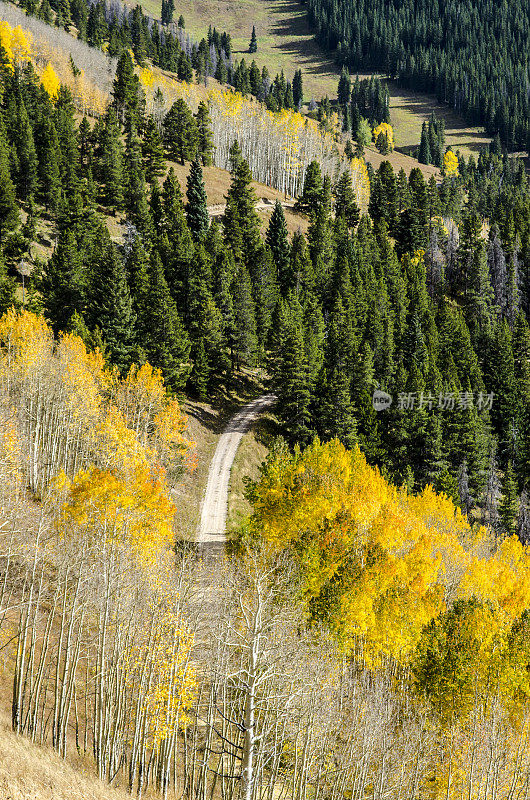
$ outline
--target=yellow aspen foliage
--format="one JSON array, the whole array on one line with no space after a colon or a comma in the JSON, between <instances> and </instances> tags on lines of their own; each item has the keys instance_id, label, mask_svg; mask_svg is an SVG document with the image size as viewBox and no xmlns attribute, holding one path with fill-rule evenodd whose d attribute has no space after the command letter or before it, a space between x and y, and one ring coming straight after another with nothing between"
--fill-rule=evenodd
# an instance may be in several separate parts
<instances>
[{"instance_id":1,"label":"yellow aspen foliage","mask_svg":"<svg viewBox=\"0 0 530 800\"><path fill-rule=\"evenodd\" d=\"M377 142L378 135L382 134L387 137L388 146L391 152L394 148L394 138L393 129L391 125L384 122L379 125L373 129L372 134L374 142Z\"/></svg>"},{"instance_id":2,"label":"yellow aspen foliage","mask_svg":"<svg viewBox=\"0 0 530 800\"><path fill-rule=\"evenodd\" d=\"M451 150L447 150L443 158L443 170L445 175L450 177L458 175L458 159L455 154Z\"/></svg>"},{"instance_id":3,"label":"yellow aspen foliage","mask_svg":"<svg viewBox=\"0 0 530 800\"><path fill-rule=\"evenodd\" d=\"M112 391L115 401L128 425L135 433L138 439L164 466L173 470L184 467L189 469L194 467L196 456L195 443L187 438L185 432L188 418L182 412L178 401L167 396L161 371L146 363L140 367L133 365L124 379L115 380Z\"/></svg>"},{"instance_id":4,"label":"yellow aspen foliage","mask_svg":"<svg viewBox=\"0 0 530 800\"><path fill-rule=\"evenodd\" d=\"M304 591L311 616L329 624L346 648L363 653L367 663L376 664L385 656L403 663L409 662L426 626L457 601L466 602L473 598L479 603L482 622L489 630L484 647L490 647L493 634L503 637L530 604L530 556L514 536L493 550L486 529L474 529L446 495L439 495L429 486L418 497L390 485L357 449L348 452L337 440L322 444L317 440L304 451L274 451L248 495L254 506L248 532L261 546L276 551L289 549L301 563Z\"/></svg>"},{"instance_id":5,"label":"yellow aspen foliage","mask_svg":"<svg viewBox=\"0 0 530 800\"><path fill-rule=\"evenodd\" d=\"M190 722L188 714L193 704L197 691L196 666L191 659L194 637L185 627L181 615L170 602L162 602L157 598L158 602L153 605L151 625L140 643L132 649L127 660L128 682L138 693L138 714L145 718L147 738L145 744L157 751L162 743ZM149 684L139 678L147 663L150 667Z\"/></svg>"},{"instance_id":6,"label":"yellow aspen foliage","mask_svg":"<svg viewBox=\"0 0 530 800\"><path fill-rule=\"evenodd\" d=\"M57 343L43 318L26 311L20 314L11 309L0 320L0 378L5 396L0 392L0 401L13 403L16 409L13 421L25 453L30 488L41 494L61 470L71 477L80 469L86 469L92 464L123 477L148 467L156 473L165 468L175 475L193 464L195 445L185 435L186 420L177 401L167 395L160 371L147 364L132 368L124 379L109 371L99 350L89 352L80 338L70 334L62 335ZM24 412L27 407L33 408L30 416Z\"/></svg>"},{"instance_id":7,"label":"yellow aspen foliage","mask_svg":"<svg viewBox=\"0 0 530 800\"><path fill-rule=\"evenodd\" d=\"M350 163L350 167L352 180L352 185L355 195L356 202L360 209L367 210L370 193L370 184L366 162L360 158L353 158Z\"/></svg>"},{"instance_id":8,"label":"yellow aspen foliage","mask_svg":"<svg viewBox=\"0 0 530 800\"><path fill-rule=\"evenodd\" d=\"M52 99L56 99L60 86L60 82L51 63L48 63L41 75L41 83L48 94Z\"/></svg>"},{"instance_id":9,"label":"yellow aspen foliage","mask_svg":"<svg viewBox=\"0 0 530 800\"><path fill-rule=\"evenodd\" d=\"M40 368L53 350L53 334L42 317L28 312L19 315L14 309L10 309L0 319L0 375L6 380L30 377Z\"/></svg>"},{"instance_id":10,"label":"yellow aspen foliage","mask_svg":"<svg viewBox=\"0 0 530 800\"><path fill-rule=\"evenodd\" d=\"M32 34L27 31L23 31L20 25L14 28L7 22L3 20L0 23L0 43L4 49L11 67L16 62L21 62L30 60L31 54Z\"/></svg>"},{"instance_id":11,"label":"yellow aspen foliage","mask_svg":"<svg viewBox=\"0 0 530 800\"><path fill-rule=\"evenodd\" d=\"M152 72L149 68L145 67L140 70L139 78L142 85L148 88L152 87L154 83L154 76Z\"/></svg>"},{"instance_id":12,"label":"yellow aspen foliage","mask_svg":"<svg viewBox=\"0 0 530 800\"><path fill-rule=\"evenodd\" d=\"M3 490L16 495L22 484L22 454L20 441L12 418L14 416L12 410L7 409L7 414L0 414L0 480Z\"/></svg>"},{"instance_id":13,"label":"yellow aspen foliage","mask_svg":"<svg viewBox=\"0 0 530 800\"><path fill-rule=\"evenodd\" d=\"M24 31L19 24L12 31L11 47L14 59L17 62L29 61L31 57L32 35L29 31Z\"/></svg>"},{"instance_id":14,"label":"yellow aspen foliage","mask_svg":"<svg viewBox=\"0 0 530 800\"><path fill-rule=\"evenodd\" d=\"M94 467L79 471L71 481L63 473L56 480L53 488L55 497L59 501L64 498L57 516L57 530L62 537L68 537L80 533L91 547L109 548L133 555L140 565L153 565L161 551L170 546L173 540L172 521L176 509L167 496L165 482L152 474L148 466L139 466L134 473L122 478L109 471Z\"/></svg>"},{"instance_id":15,"label":"yellow aspen foliage","mask_svg":"<svg viewBox=\"0 0 530 800\"><path fill-rule=\"evenodd\" d=\"M2 20L0 22L0 45L3 47L12 69L13 56L12 43L12 29L10 25L6 21Z\"/></svg>"}]
</instances>

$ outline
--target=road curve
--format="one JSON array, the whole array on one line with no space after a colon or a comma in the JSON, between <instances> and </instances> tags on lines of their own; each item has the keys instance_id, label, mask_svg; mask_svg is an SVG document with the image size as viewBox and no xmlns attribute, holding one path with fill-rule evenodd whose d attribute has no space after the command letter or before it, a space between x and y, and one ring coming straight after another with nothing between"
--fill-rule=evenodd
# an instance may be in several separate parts
<instances>
[{"instance_id":1,"label":"road curve","mask_svg":"<svg viewBox=\"0 0 530 800\"><path fill-rule=\"evenodd\" d=\"M224 545L226 538L225 531L230 473L234 458L241 440L252 424L265 410L273 404L276 398L272 393L262 396L243 407L230 421L219 439L216 450L209 469L207 485L203 502L197 540L200 545Z\"/></svg>"}]
</instances>

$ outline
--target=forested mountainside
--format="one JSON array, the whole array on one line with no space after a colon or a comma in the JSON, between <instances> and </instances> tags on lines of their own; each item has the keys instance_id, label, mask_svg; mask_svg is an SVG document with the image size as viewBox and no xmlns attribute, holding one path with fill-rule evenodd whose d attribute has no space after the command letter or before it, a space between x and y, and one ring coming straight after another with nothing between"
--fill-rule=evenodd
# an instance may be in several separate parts
<instances>
[{"instance_id":1,"label":"forested mountainside","mask_svg":"<svg viewBox=\"0 0 530 800\"><path fill-rule=\"evenodd\" d=\"M78 4L38 5L55 27L10 8L0 27L0 697L15 734L95 771L101 781L141 797L236 800L514 800L530 794L530 500L530 190L523 160L508 156L498 139L468 162L443 146L443 130L432 117L419 149L440 165L427 183L419 167L397 174L385 159L375 171L363 158L363 140L371 135L383 155L394 146L383 83L341 78L339 109L324 100L314 121L285 106L279 113L230 89L206 89L201 65L190 66L197 82L178 80L178 63L198 55L175 31L176 74L152 63L153 27L137 9L113 24L105 7L92 4L87 15L108 26L94 48L64 31ZM201 399L224 395L241 377L256 369L277 399L269 455L246 491L251 514L233 529L229 555L197 553L183 542L179 485L198 462L179 401L185 395ZM256 210L253 176L291 197L303 229L289 236L283 204L276 202L265 225ZM229 169L225 204L212 220L204 180L211 162ZM21 780L9 763L0 767L0 792L16 796ZM114 62L103 55L113 35ZM125 38L135 19L139 39ZM0 753L10 746L0 726ZM358 134L356 149L341 128Z\"/></svg>"},{"instance_id":2,"label":"forested mountainside","mask_svg":"<svg viewBox=\"0 0 530 800\"><path fill-rule=\"evenodd\" d=\"M444 2L430 2L426 0L381 0L351 3L346 0L307 0L308 14L322 46L335 52L338 61L354 71L377 70L396 78L400 84L414 90L436 93L437 97L463 113L471 124L484 124L491 135L498 133L508 147L518 149L529 148L530 116L528 88L530 78L527 55L530 30L530 9L523 0L500 4L490 0L472 0Z\"/></svg>"},{"instance_id":3,"label":"forested mountainside","mask_svg":"<svg viewBox=\"0 0 530 800\"><path fill-rule=\"evenodd\" d=\"M120 56L109 109L95 123L76 119L71 92L43 72L43 86L29 61L13 66L6 55L2 72L3 249L6 266L16 263L30 247L38 214L50 219L57 233L53 256L33 272L30 304L49 318L55 331L76 330L90 346L98 345L121 373L145 359L162 370L169 389L205 395L228 383L240 365L266 367L277 395L281 430L291 443L307 444L315 434L361 445L368 459L393 480L420 491L428 482L500 529L528 533L530 345L529 327L530 203L524 165L491 149L475 162L452 159L442 182L426 184L419 169L395 175L387 161L374 173L359 157L344 161L333 178L314 161L306 170L283 170L303 188L296 207L310 219L307 237L298 233L289 241L282 206L277 203L264 236L255 209L250 170L237 144L238 101L232 108L231 126L224 136L232 178L223 217L210 223L201 168L210 161L216 129L207 102L200 102L195 115L181 98L165 113L147 114L144 88L127 51ZM124 243L118 246L111 240L106 221L119 212L128 223ZM184 198L166 159L192 162ZM383 413L375 412L371 395L376 386L394 396L392 407ZM4 268L2 310L15 300L13 281ZM262 159L259 136L246 145L256 162Z\"/></svg>"},{"instance_id":4,"label":"forested mountainside","mask_svg":"<svg viewBox=\"0 0 530 800\"><path fill-rule=\"evenodd\" d=\"M153 65L174 73L183 81L190 81L195 77L199 82L214 78L223 84L229 84L244 95L251 94L263 101L271 111L277 111L286 108L298 109L303 98L302 70L295 70L292 82L286 80L283 73L272 76L265 65L260 71L254 60L248 66L245 58L234 59L230 34L210 26L207 37L196 42L186 30L184 18L180 15L177 23L174 19L174 4L163 2L161 24L145 15L140 4L130 11L119 2L109 4L103 0L93 3L88 0L63 0L56 2L26 0L19 5L28 14L66 31L75 32L78 39L95 48L101 49L111 57L118 57L126 50L131 50L137 65L144 66L148 61Z\"/></svg>"}]
</instances>

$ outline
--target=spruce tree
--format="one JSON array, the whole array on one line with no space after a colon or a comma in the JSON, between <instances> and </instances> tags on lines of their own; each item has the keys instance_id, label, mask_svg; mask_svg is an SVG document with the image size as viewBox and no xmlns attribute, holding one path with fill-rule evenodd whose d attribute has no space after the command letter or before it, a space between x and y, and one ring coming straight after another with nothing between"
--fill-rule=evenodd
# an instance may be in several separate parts
<instances>
[{"instance_id":1,"label":"spruce tree","mask_svg":"<svg viewBox=\"0 0 530 800\"><path fill-rule=\"evenodd\" d=\"M428 132L427 128L427 124L424 120L422 127L420 146L418 156L418 161L423 164L431 164L431 153Z\"/></svg>"},{"instance_id":2,"label":"spruce tree","mask_svg":"<svg viewBox=\"0 0 530 800\"><path fill-rule=\"evenodd\" d=\"M255 264L257 256L262 247L260 236L260 220L255 210L256 196L252 184L252 176L247 163L244 159L237 158L229 191L226 197L227 201L223 218L223 226L225 242L232 250L237 261L243 261L250 271Z\"/></svg>"},{"instance_id":3,"label":"spruce tree","mask_svg":"<svg viewBox=\"0 0 530 800\"><path fill-rule=\"evenodd\" d=\"M345 110L350 102L351 94L351 81L349 73L347 69L343 66L338 85L337 96L339 105Z\"/></svg>"},{"instance_id":4,"label":"spruce tree","mask_svg":"<svg viewBox=\"0 0 530 800\"><path fill-rule=\"evenodd\" d=\"M164 151L161 138L155 121L153 117L149 115L145 128L142 141L142 152L144 161L145 177L148 183L152 183L155 179L164 173L165 166Z\"/></svg>"},{"instance_id":5,"label":"spruce tree","mask_svg":"<svg viewBox=\"0 0 530 800\"><path fill-rule=\"evenodd\" d=\"M0 244L4 241L7 235L18 227L20 220L17 202L16 203L15 189L11 177L9 165L9 154L8 147L5 136L5 130L2 122L0 120Z\"/></svg>"},{"instance_id":6,"label":"spruce tree","mask_svg":"<svg viewBox=\"0 0 530 800\"><path fill-rule=\"evenodd\" d=\"M195 160L191 163L189 173L187 179L187 191L186 218L189 229L196 243L203 242L208 231L209 223L209 216L207 206L207 197L204 185L203 177L203 173L199 162Z\"/></svg>"},{"instance_id":7,"label":"spruce tree","mask_svg":"<svg viewBox=\"0 0 530 800\"><path fill-rule=\"evenodd\" d=\"M223 340L230 358L232 369L234 362L235 328L234 302L232 298L231 288L235 267L233 260L228 252L224 251L218 254L213 265L213 285L212 289L214 301L221 315L223 330Z\"/></svg>"},{"instance_id":8,"label":"spruce tree","mask_svg":"<svg viewBox=\"0 0 530 800\"><path fill-rule=\"evenodd\" d=\"M282 428L288 439L294 442L308 443L310 436L310 416L309 409L310 397L303 335L302 310L295 296L291 292L287 298L281 300L278 319L275 325L275 341L273 347L273 359L271 363L272 384L278 396L277 412L282 422Z\"/></svg>"},{"instance_id":9,"label":"spruce tree","mask_svg":"<svg viewBox=\"0 0 530 800\"><path fill-rule=\"evenodd\" d=\"M518 400L515 382L515 371L514 358L511 340L511 333L506 322L499 321L488 339L485 351L484 378L485 392L493 394L493 401L490 413L494 432L498 438L499 448L499 460L502 466L506 464L509 458L513 458L513 435L514 425L518 412L517 404Z\"/></svg>"},{"instance_id":10,"label":"spruce tree","mask_svg":"<svg viewBox=\"0 0 530 800\"><path fill-rule=\"evenodd\" d=\"M320 167L317 161L312 161L308 166L305 174L302 194L298 198L295 205L295 210L304 213L310 213L315 214L322 200L322 175Z\"/></svg>"},{"instance_id":11,"label":"spruce tree","mask_svg":"<svg viewBox=\"0 0 530 800\"><path fill-rule=\"evenodd\" d=\"M158 240L158 247L164 267L165 276L172 296L177 304L180 314L187 319L188 281L190 263L193 256L193 240L186 222L180 185L171 168L163 185L162 201L163 211L163 221L161 227L161 234Z\"/></svg>"},{"instance_id":12,"label":"spruce tree","mask_svg":"<svg viewBox=\"0 0 530 800\"><path fill-rule=\"evenodd\" d=\"M295 109L299 109L303 101L303 80L302 73L301 69L297 69L294 74L292 85L293 98Z\"/></svg>"},{"instance_id":13,"label":"spruce tree","mask_svg":"<svg viewBox=\"0 0 530 800\"><path fill-rule=\"evenodd\" d=\"M122 373L126 372L136 359L136 316L133 311L131 298L123 262L112 242L106 241L90 278L90 315L92 328L100 331L111 363Z\"/></svg>"},{"instance_id":14,"label":"spruce tree","mask_svg":"<svg viewBox=\"0 0 530 800\"><path fill-rule=\"evenodd\" d=\"M120 210L123 206L124 197L123 192L124 177L123 172L123 147L121 143L118 124L115 114L111 108L107 113L101 133L99 153L99 173L103 188L103 202L113 210Z\"/></svg>"},{"instance_id":15,"label":"spruce tree","mask_svg":"<svg viewBox=\"0 0 530 800\"><path fill-rule=\"evenodd\" d=\"M38 160L35 147L33 131L24 102L20 100L17 110L16 123L17 127L15 135L15 145L17 157L16 183L19 196L24 200L28 200L30 196L34 195L38 186Z\"/></svg>"},{"instance_id":16,"label":"spruce tree","mask_svg":"<svg viewBox=\"0 0 530 800\"><path fill-rule=\"evenodd\" d=\"M143 167L142 150L141 141L132 122L128 134L125 155L125 175L126 179L125 204L128 218L142 233L146 234L150 232L152 225L149 206L146 194L145 177Z\"/></svg>"},{"instance_id":17,"label":"spruce tree","mask_svg":"<svg viewBox=\"0 0 530 800\"><path fill-rule=\"evenodd\" d=\"M59 142L56 130L52 120L48 117L45 117L42 122L39 152L39 174L42 198L44 202L45 208L55 211L59 208L61 184L60 171L58 161L58 156L60 153Z\"/></svg>"},{"instance_id":18,"label":"spruce tree","mask_svg":"<svg viewBox=\"0 0 530 800\"><path fill-rule=\"evenodd\" d=\"M197 140L197 156L200 160L203 166L209 166L212 162L212 155L214 147L212 139L211 124L209 113L208 106L203 100L199 104L195 117L198 135Z\"/></svg>"},{"instance_id":19,"label":"spruce tree","mask_svg":"<svg viewBox=\"0 0 530 800\"><path fill-rule=\"evenodd\" d=\"M280 292L284 296L291 286L290 273L290 247L288 239L288 231L282 204L277 199L272 213L267 230L266 237L266 241L271 251L273 260L276 270Z\"/></svg>"},{"instance_id":20,"label":"spruce tree","mask_svg":"<svg viewBox=\"0 0 530 800\"><path fill-rule=\"evenodd\" d=\"M249 53L253 53L257 52L258 47L257 44L257 38L256 33L255 26L253 26L252 31L251 38L249 46Z\"/></svg>"},{"instance_id":21,"label":"spruce tree","mask_svg":"<svg viewBox=\"0 0 530 800\"><path fill-rule=\"evenodd\" d=\"M517 485L511 459L506 466L502 483L502 495L499 507L499 514L505 533L510 536L515 534L518 514L518 498Z\"/></svg>"},{"instance_id":22,"label":"spruce tree","mask_svg":"<svg viewBox=\"0 0 530 800\"><path fill-rule=\"evenodd\" d=\"M360 216L360 211L357 205L353 189L350 170L346 170L340 177L335 189L335 212L336 218L341 219L346 223L347 227L352 228L358 223Z\"/></svg>"},{"instance_id":23,"label":"spruce tree","mask_svg":"<svg viewBox=\"0 0 530 800\"><path fill-rule=\"evenodd\" d=\"M85 304L86 280L83 259L72 229L64 229L60 234L57 246L52 256L47 263L40 287L44 302L45 315L51 322L56 333L67 330L74 313L85 314Z\"/></svg>"},{"instance_id":24,"label":"spruce tree","mask_svg":"<svg viewBox=\"0 0 530 800\"><path fill-rule=\"evenodd\" d=\"M237 369L241 366L254 366L257 348L255 309L252 293L252 288L249 275L244 265L238 265L234 271L231 286L231 290L234 318L234 330L232 352L232 370Z\"/></svg>"},{"instance_id":25,"label":"spruce tree","mask_svg":"<svg viewBox=\"0 0 530 800\"><path fill-rule=\"evenodd\" d=\"M1 254L0 255L0 318L9 308L17 306L16 293L16 281L8 275L7 267Z\"/></svg>"},{"instance_id":26,"label":"spruce tree","mask_svg":"<svg viewBox=\"0 0 530 800\"><path fill-rule=\"evenodd\" d=\"M127 113L134 115L139 111L139 80L134 71L134 65L128 49L124 49L121 54L117 65L115 78L113 84L112 94L115 111L120 122L124 122Z\"/></svg>"},{"instance_id":27,"label":"spruce tree","mask_svg":"<svg viewBox=\"0 0 530 800\"><path fill-rule=\"evenodd\" d=\"M166 115L163 122L165 144L171 158L184 165L186 161L190 161L196 158L198 142L198 132L197 123L186 103L182 99L178 99L172 106Z\"/></svg>"},{"instance_id":28,"label":"spruce tree","mask_svg":"<svg viewBox=\"0 0 530 800\"><path fill-rule=\"evenodd\" d=\"M162 370L166 384L171 391L180 391L185 385L190 369L189 359L190 347L189 339L180 319L176 306L170 294L158 253L153 251L150 260L148 290L146 295L142 325L143 338L138 342L147 355L149 362Z\"/></svg>"},{"instance_id":29,"label":"spruce tree","mask_svg":"<svg viewBox=\"0 0 530 800\"><path fill-rule=\"evenodd\" d=\"M144 353L142 344L148 331L149 325L149 310L147 306L147 300L149 285L149 259L141 236L133 226L129 226L128 235L125 243L124 252L126 274L132 302L132 307L137 319L136 333L138 346Z\"/></svg>"},{"instance_id":30,"label":"spruce tree","mask_svg":"<svg viewBox=\"0 0 530 800\"><path fill-rule=\"evenodd\" d=\"M60 157L58 161L60 169L62 194L69 200L79 191L79 154L75 118L75 108L72 95L68 87L60 85L55 103L55 110L54 123L59 141L60 151Z\"/></svg>"}]
</instances>

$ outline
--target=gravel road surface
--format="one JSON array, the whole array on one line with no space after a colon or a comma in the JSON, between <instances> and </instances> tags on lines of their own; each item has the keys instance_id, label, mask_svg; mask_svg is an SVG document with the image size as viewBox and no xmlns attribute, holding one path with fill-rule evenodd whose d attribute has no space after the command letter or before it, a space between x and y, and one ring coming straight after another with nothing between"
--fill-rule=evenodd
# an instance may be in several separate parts
<instances>
[{"instance_id":1,"label":"gravel road surface","mask_svg":"<svg viewBox=\"0 0 530 800\"><path fill-rule=\"evenodd\" d=\"M271 393L260 397L242 408L230 421L219 439L215 453L209 469L207 485L202 508L201 517L197 540L200 545L212 545L223 546L226 540L225 531L230 473L234 458L241 440L252 424L261 414L273 404L276 398Z\"/></svg>"}]
</instances>

